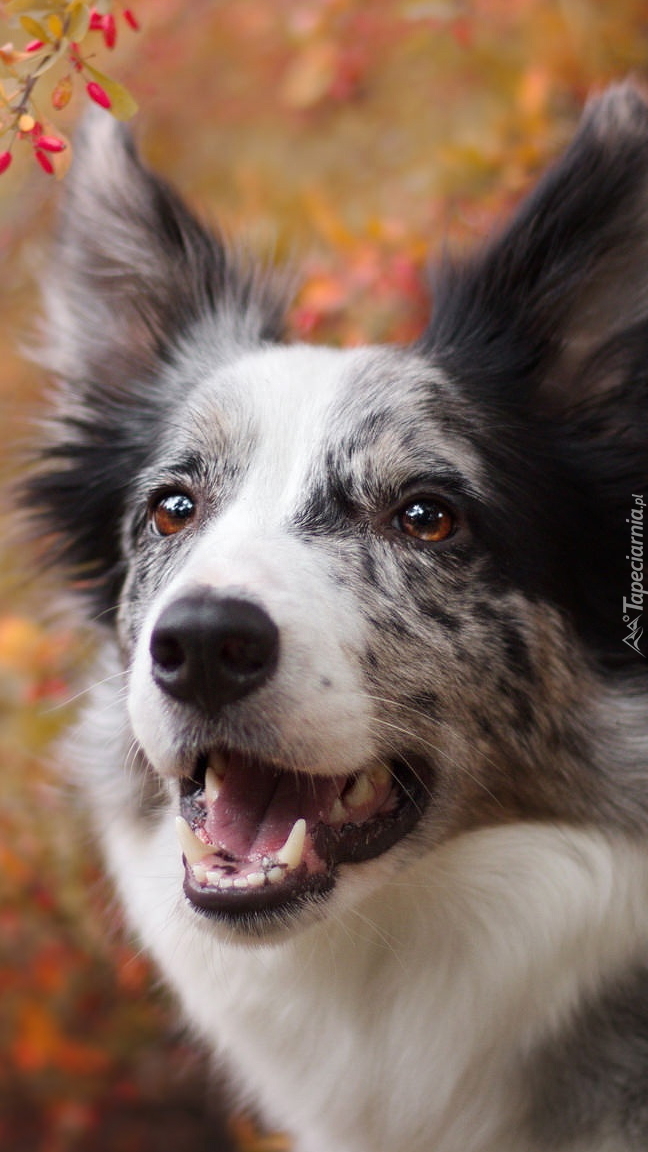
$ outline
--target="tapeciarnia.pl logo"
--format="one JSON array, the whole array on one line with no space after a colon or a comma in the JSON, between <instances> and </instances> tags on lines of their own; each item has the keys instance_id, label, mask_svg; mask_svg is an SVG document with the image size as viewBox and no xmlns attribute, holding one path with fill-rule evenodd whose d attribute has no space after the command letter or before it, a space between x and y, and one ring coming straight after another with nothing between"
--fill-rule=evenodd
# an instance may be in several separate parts
<instances>
[{"instance_id":1,"label":"tapeciarnia.pl logo","mask_svg":"<svg viewBox=\"0 0 648 1152\"><path fill-rule=\"evenodd\" d=\"M626 522L630 527L630 551L626 558L630 563L630 597L623 596L623 621L627 626L628 632L622 641L644 657L646 656L639 645L643 632L641 621L644 604L644 596L648 595L648 590L644 590L643 527L645 502L643 495L632 494L635 503Z\"/></svg>"}]
</instances>

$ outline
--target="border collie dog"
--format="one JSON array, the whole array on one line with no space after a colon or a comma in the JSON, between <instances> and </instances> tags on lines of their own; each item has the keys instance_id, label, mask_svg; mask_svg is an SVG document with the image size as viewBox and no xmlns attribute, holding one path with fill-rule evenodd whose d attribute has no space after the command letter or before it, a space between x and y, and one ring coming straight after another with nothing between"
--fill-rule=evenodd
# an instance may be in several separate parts
<instances>
[{"instance_id":1,"label":"border collie dog","mask_svg":"<svg viewBox=\"0 0 648 1152\"><path fill-rule=\"evenodd\" d=\"M88 797L100 841L130 922L174 990L191 1025L272 1124L290 1133L301 1152L646 1152L648 1136L648 644L642 649L644 508L648 492L648 104L626 83L589 103L574 141L501 232L476 254L441 265L430 326L412 347L321 348L282 341L283 281L228 250L138 158L127 133L106 116L83 133L49 283L46 361L57 383L52 418L26 498L100 643L94 684L66 756Z\"/></svg>"}]
</instances>

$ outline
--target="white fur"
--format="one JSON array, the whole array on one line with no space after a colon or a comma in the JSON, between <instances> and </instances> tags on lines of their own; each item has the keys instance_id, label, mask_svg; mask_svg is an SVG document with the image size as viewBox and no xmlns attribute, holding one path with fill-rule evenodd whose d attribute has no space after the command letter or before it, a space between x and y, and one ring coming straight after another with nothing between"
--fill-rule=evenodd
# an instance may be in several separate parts
<instances>
[{"instance_id":1,"label":"white fur","mask_svg":"<svg viewBox=\"0 0 648 1152\"><path fill-rule=\"evenodd\" d=\"M246 433L254 445L254 467L248 470L236 499L199 540L175 578L151 605L135 653L129 703L133 731L159 773L176 775L174 716L164 712L165 699L151 678L149 647L151 632L164 606L196 585L208 585L224 595L238 595L262 604L280 628L289 659L284 659L281 680L272 690L280 694L284 739L300 763L323 773L348 773L365 761L370 744L368 707L355 668L344 656L344 648L362 640L354 603L327 579L304 541L289 533L281 523L305 491L309 465L345 376L344 369L359 358L355 353L297 348L247 357L211 376L192 401L197 421L223 425L223 405L232 405L230 432ZM238 401L232 404L232 397L246 397L242 412ZM330 685L324 694L320 684L325 677ZM330 726L331 714L336 716L335 731Z\"/></svg>"},{"instance_id":2,"label":"white fur","mask_svg":"<svg viewBox=\"0 0 648 1152\"><path fill-rule=\"evenodd\" d=\"M153 822L112 817L109 803L119 806L114 777L115 758L124 755L125 730L116 726L110 678L96 688L94 706L85 721L97 747L95 778L105 777L107 791L95 790L97 821L107 858L130 922L181 999L185 1016L211 1049L225 1053L243 1091L262 1104L268 1119L295 1136L298 1152L539 1152L523 1125L524 1061L535 1045L560 1030L580 1001L648 950L648 851L644 843L565 825L523 823L462 834L376 886L381 861L341 869L354 889L352 908L333 894L328 917L274 943L242 943L219 936L210 920L199 918L182 897L183 866L173 824L178 802L171 794L166 811ZM577 1152L615 1152L615 1144L591 1142Z\"/></svg>"},{"instance_id":3,"label":"white fur","mask_svg":"<svg viewBox=\"0 0 648 1152\"><path fill-rule=\"evenodd\" d=\"M536 1152L521 1131L521 1064L530 1047L564 1022L580 998L648 947L645 894L648 883L648 854L643 846L568 827L518 825L466 834L421 860L352 910L326 920L279 944L248 947L218 940L209 923L196 918L180 897L182 869L169 815L149 839L134 829L112 824L107 833L108 856L130 918L173 987L180 990L185 1013L208 1043L226 1051L246 1088L253 1088L272 1121L296 1134L301 1152Z\"/></svg>"}]
</instances>

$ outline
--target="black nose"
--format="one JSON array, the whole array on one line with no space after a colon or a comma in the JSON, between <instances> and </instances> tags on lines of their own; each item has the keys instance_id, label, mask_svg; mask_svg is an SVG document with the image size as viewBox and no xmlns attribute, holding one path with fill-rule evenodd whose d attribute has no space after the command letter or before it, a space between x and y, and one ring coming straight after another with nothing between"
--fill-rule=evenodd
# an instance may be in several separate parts
<instances>
[{"instance_id":1,"label":"black nose","mask_svg":"<svg viewBox=\"0 0 648 1152\"><path fill-rule=\"evenodd\" d=\"M177 700L194 704L207 714L213 714L225 705L243 697L267 680L276 667L279 648L279 633L276 625L263 609L244 599L221 598L210 589L201 588L170 603L161 614L151 636L152 675L157 685L167 694Z\"/></svg>"}]
</instances>

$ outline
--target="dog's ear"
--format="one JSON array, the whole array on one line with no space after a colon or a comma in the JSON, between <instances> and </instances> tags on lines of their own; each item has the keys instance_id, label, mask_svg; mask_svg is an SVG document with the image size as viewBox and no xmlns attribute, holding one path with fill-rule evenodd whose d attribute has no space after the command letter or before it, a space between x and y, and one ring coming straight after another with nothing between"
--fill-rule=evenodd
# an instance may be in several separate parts
<instances>
[{"instance_id":1,"label":"dog's ear","mask_svg":"<svg viewBox=\"0 0 648 1152\"><path fill-rule=\"evenodd\" d=\"M631 82L614 87L588 104L573 142L555 168L547 173L504 231L482 251L465 261L449 262L438 271L433 318L422 343L453 374L478 390L480 398L526 404L535 396L551 408L569 406L586 385L582 370L608 341L648 320L648 105Z\"/></svg>"},{"instance_id":2,"label":"dog's ear","mask_svg":"<svg viewBox=\"0 0 648 1152\"><path fill-rule=\"evenodd\" d=\"M490 535L509 540L506 563L517 557L516 579L538 587L568 608L580 631L609 665L638 658L623 642L623 603L631 585L628 520L637 495L643 499L648 489L648 104L630 83L610 89L587 107L575 139L555 168L544 177L505 230L484 251L440 274L434 316L421 345L459 385L474 413L474 432L486 459L497 523Z\"/></svg>"},{"instance_id":3,"label":"dog's ear","mask_svg":"<svg viewBox=\"0 0 648 1152\"><path fill-rule=\"evenodd\" d=\"M48 555L74 577L89 599L92 610L108 620L114 609L123 574L120 536L129 487L150 458L160 431L184 397L185 375L168 369L196 340L195 363L214 366L236 352L280 337L284 304L282 283L241 259L234 259L220 239L202 226L173 191L140 162L128 131L99 109L87 119L80 134L75 161L66 185L59 234L45 288L45 331L42 351L35 356L59 379L48 439L23 493L39 534L52 543Z\"/></svg>"},{"instance_id":4,"label":"dog's ear","mask_svg":"<svg viewBox=\"0 0 648 1152\"><path fill-rule=\"evenodd\" d=\"M257 266L229 252L220 237L203 227L171 188L140 162L129 129L98 108L88 115L78 135L75 158L66 187L51 275L45 285L47 328L44 358L60 377L90 378L110 384L113 357L132 358L135 375L165 360L196 324L204 323L204 335L215 357L238 345L248 346L281 337L285 299L277 279L263 274Z\"/></svg>"}]
</instances>

